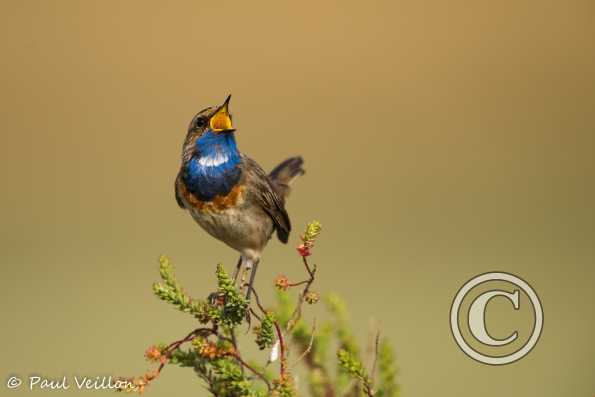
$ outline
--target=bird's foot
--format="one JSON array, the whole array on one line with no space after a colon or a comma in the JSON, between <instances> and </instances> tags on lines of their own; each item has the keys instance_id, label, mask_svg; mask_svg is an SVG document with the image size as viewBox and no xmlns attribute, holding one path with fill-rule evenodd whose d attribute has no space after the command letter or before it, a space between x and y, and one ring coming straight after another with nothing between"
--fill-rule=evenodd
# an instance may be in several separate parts
<instances>
[{"instance_id":1,"label":"bird's foot","mask_svg":"<svg viewBox=\"0 0 595 397\"><path fill-rule=\"evenodd\" d=\"M247 325L247 328L245 334L246 335L250 332L251 328L251 313L249 308L248 306L248 310L246 312L245 317Z\"/></svg>"}]
</instances>

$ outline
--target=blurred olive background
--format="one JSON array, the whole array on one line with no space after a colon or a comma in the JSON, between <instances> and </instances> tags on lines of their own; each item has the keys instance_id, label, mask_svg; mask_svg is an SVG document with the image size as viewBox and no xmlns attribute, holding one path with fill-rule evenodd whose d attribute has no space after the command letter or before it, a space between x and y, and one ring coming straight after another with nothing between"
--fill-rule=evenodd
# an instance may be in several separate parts
<instances>
[{"instance_id":1,"label":"blurred olive background","mask_svg":"<svg viewBox=\"0 0 595 397\"><path fill-rule=\"evenodd\" d=\"M595 393L594 292L595 160L595 7L592 1L416 2L285 2L13 1L0 1L2 168L1 222L3 381L11 375L137 375L150 368L141 355L154 342L176 340L192 328L193 321L152 297L150 284L158 278L157 259L162 252L172 257L183 285L195 296L207 295L214 284L214 265L221 260L231 270L237 254L206 235L175 203L173 189L181 143L190 118L202 108L219 103L230 93L239 146L268 170L289 155L302 154L306 160L307 175L297 182L288 206L295 230L287 247L273 240L264 255L257 283L264 291L278 273L300 278L303 271L294 250L299 230L311 219L320 219L325 228L314 257L320 268L316 290L342 293L350 307L354 330L364 343L372 318L396 347L403 396L591 396ZM450 301L463 283L476 274L500 269L524 277L540 295L546 315L541 341L527 357L503 368L481 365L466 357L453 342L448 324ZM155 396L205 394L191 371L171 367L146 393ZM2 395L41 395L45 392L11 391L1 384ZM504 300L493 307L510 314L510 304ZM70 394L97 395L110 392L82 392L71 389ZM515 326L511 324L499 334L506 337Z\"/></svg>"}]
</instances>

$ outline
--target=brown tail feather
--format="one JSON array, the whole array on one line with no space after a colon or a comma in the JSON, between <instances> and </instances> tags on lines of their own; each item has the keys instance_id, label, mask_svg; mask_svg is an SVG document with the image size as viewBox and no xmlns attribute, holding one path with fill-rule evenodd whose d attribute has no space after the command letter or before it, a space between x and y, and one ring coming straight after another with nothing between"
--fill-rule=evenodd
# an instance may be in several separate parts
<instances>
[{"instance_id":1,"label":"brown tail feather","mask_svg":"<svg viewBox=\"0 0 595 397\"><path fill-rule=\"evenodd\" d=\"M302 167L304 161L300 155L295 157L292 157L284 161L274 168L269 174L269 178L273 181L278 194L282 197L286 198L290 192L290 185L296 177L305 174L305 170Z\"/></svg>"}]
</instances>

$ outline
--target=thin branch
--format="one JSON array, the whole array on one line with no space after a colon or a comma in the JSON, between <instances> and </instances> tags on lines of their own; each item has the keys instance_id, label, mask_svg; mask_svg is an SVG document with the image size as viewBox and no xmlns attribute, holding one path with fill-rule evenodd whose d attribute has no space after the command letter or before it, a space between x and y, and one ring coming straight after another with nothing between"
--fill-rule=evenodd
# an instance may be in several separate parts
<instances>
[{"instance_id":1,"label":"thin branch","mask_svg":"<svg viewBox=\"0 0 595 397\"><path fill-rule=\"evenodd\" d=\"M239 345L236 337L234 328L230 326L229 331L231 338L231 342L235 350L237 351L239 350L238 347Z\"/></svg>"},{"instance_id":2,"label":"thin branch","mask_svg":"<svg viewBox=\"0 0 595 397\"><path fill-rule=\"evenodd\" d=\"M303 263L310 277L306 282L306 285L300 294L298 300L296 307L290 319L287 324L286 330L291 332L301 317L302 311L302 307L306 296L312 283L314 282L315 278L315 274L317 269L315 265L311 268L305 256L302 257Z\"/></svg>"},{"instance_id":3,"label":"thin branch","mask_svg":"<svg viewBox=\"0 0 595 397\"><path fill-rule=\"evenodd\" d=\"M256 302L258 307L265 316L267 313L267 312L264 308L261 303L258 295L254 287L249 285L247 285L251 290L255 297Z\"/></svg>"},{"instance_id":4,"label":"thin branch","mask_svg":"<svg viewBox=\"0 0 595 397\"><path fill-rule=\"evenodd\" d=\"M377 365L377 363L379 352L379 348L380 332L379 330L376 334L374 345L374 353L371 370L370 371L370 382L373 386L374 382Z\"/></svg>"},{"instance_id":5,"label":"thin branch","mask_svg":"<svg viewBox=\"0 0 595 397\"><path fill-rule=\"evenodd\" d=\"M278 321L273 321L278 336L280 347L280 374L282 379L284 379L286 374L286 354L285 356L286 348L284 338L280 327Z\"/></svg>"},{"instance_id":6,"label":"thin branch","mask_svg":"<svg viewBox=\"0 0 595 397\"><path fill-rule=\"evenodd\" d=\"M272 389L272 388L266 376L255 369L243 360L237 351L233 355L235 359L241 363L241 365L249 370L261 379L266 385L269 391L269 393Z\"/></svg>"},{"instance_id":7,"label":"thin branch","mask_svg":"<svg viewBox=\"0 0 595 397\"><path fill-rule=\"evenodd\" d=\"M190 333L184 338L180 340L173 342L166 347L165 351L168 356L172 352L182 344L186 342L190 341L199 334L204 334L208 335L211 334L218 335L216 328L197 328Z\"/></svg>"},{"instance_id":8,"label":"thin branch","mask_svg":"<svg viewBox=\"0 0 595 397\"><path fill-rule=\"evenodd\" d=\"M216 328L198 328L193 331L183 338L177 341L170 343L164 350L165 356L169 359L172 353L183 344L192 340L199 334L210 334L215 335L219 338L228 341L234 345L234 352L232 355L241 365L242 369L245 367L261 379L266 385L269 391L273 390L267 378L243 360L239 354L237 348L237 342L232 329L232 338L229 338L217 332ZM165 362L160 364L158 371L160 373L165 365Z\"/></svg>"},{"instance_id":9,"label":"thin branch","mask_svg":"<svg viewBox=\"0 0 595 397\"><path fill-rule=\"evenodd\" d=\"M315 333L316 329L316 319L314 319L311 331L311 337L309 343L307 347L291 366L292 368L296 366L301 360L311 352L313 346Z\"/></svg>"},{"instance_id":10,"label":"thin branch","mask_svg":"<svg viewBox=\"0 0 595 397\"><path fill-rule=\"evenodd\" d=\"M238 352L239 350L239 346L238 341L236 337L234 328L232 327L229 328L229 333L231 337L231 342L234 348L234 351ZM244 375L244 366L240 365L242 375ZM237 358L236 359L241 365L241 361Z\"/></svg>"},{"instance_id":11,"label":"thin branch","mask_svg":"<svg viewBox=\"0 0 595 397\"><path fill-rule=\"evenodd\" d=\"M309 278L308 280L304 280L299 282L293 283L289 283L288 286L290 287L294 287L299 286L305 284L309 282Z\"/></svg>"},{"instance_id":12,"label":"thin branch","mask_svg":"<svg viewBox=\"0 0 595 397\"><path fill-rule=\"evenodd\" d=\"M183 344L192 340L199 334L211 334L218 335L216 328L197 328L190 333L182 339L173 342L168 345L164 350L164 356L167 360L170 358L172 353ZM162 362L158 368L158 372L160 373L164 366L165 366L166 362Z\"/></svg>"},{"instance_id":13,"label":"thin branch","mask_svg":"<svg viewBox=\"0 0 595 397\"><path fill-rule=\"evenodd\" d=\"M250 309L250 313L255 316L258 320L262 322L262 318L251 308Z\"/></svg>"},{"instance_id":14,"label":"thin branch","mask_svg":"<svg viewBox=\"0 0 595 397\"><path fill-rule=\"evenodd\" d=\"M368 397L374 397L374 392L371 384L367 383L364 382L364 391Z\"/></svg>"},{"instance_id":15,"label":"thin branch","mask_svg":"<svg viewBox=\"0 0 595 397\"><path fill-rule=\"evenodd\" d=\"M311 279L314 278L314 274L316 270L316 266L314 264L313 269L311 269L307 260L305 256L303 256L302 258L306 269Z\"/></svg>"},{"instance_id":16,"label":"thin branch","mask_svg":"<svg viewBox=\"0 0 595 397\"><path fill-rule=\"evenodd\" d=\"M324 391L324 397L335 397L336 393L327 367L316 361L314 355L309 354L304 357L304 362L310 371L319 371L322 375L322 380ZM297 342L302 348L307 349L303 342L298 340ZM316 346L313 346L312 349L316 349Z\"/></svg>"}]
</instances>

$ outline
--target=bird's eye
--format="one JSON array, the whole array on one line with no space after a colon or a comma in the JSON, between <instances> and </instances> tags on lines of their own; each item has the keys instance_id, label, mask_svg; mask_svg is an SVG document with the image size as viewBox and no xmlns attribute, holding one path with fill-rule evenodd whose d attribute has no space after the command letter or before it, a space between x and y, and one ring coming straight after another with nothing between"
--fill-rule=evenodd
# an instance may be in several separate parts
<instances>
[{"instance_id":1,"label":"bird's eye","mask_svg":"<svg viewBox=\"0 0 595 397\"><path fill-rule=\"evenodd\" d=\"M207 122L206 118L201 116L196 118L194 124L195 128L203 127L205 126Z\"/></svg>"}]
</instances>

